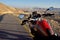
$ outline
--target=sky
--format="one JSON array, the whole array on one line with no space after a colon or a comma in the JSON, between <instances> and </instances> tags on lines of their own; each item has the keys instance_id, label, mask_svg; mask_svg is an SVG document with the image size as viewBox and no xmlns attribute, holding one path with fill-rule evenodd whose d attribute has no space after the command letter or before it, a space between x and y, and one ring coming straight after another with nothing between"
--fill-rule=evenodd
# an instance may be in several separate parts
<instances>
[{"instance_id":1,"label":"sky","mask_svg":"<svg viewBox=\"0 0 60 40\"><path fill-rule=\"evenodd\" d=\"M19 8L22 7L22 8L25 7L38 7L43 8L47 8L52 6L56 8L60 8L60 0L0 0L0 3L3 3L10 6Z\"/></svg>"}]
</instances>

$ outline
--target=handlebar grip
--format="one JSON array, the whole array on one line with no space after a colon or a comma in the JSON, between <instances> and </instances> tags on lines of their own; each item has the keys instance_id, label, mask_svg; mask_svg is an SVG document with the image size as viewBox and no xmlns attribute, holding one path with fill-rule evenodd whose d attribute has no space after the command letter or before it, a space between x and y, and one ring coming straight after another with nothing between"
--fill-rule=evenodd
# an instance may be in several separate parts
<instances>
[{"instance_id":1,"label":"handlebar grip","mask_svg":"<svg viewBox=\"0 0 60 40\"><path fill-rule=\"evenodd\" d=\"M55 14L51 14L47 13L49 14L42 14L42 16L53 16Z\"/></svg>"},{"instance_id":2,"label":"handlebar grip","mask_svg":"<svg viewBox=\"0 0 60 40\"><path fill-rule=\"evenodd\" d=\"M22 25L27 24L25 23L29 20L23 20L21 24Z\"/></svg>"},{"instance_id":3,"label":"handlebar grip","mask_svg":"<svg viewBox=\"0 0 60 40\"><path fill-rule=\"evenodd\" d=\"M22 22L21 25L24 25Z\"/></svg>"}]
</instances>

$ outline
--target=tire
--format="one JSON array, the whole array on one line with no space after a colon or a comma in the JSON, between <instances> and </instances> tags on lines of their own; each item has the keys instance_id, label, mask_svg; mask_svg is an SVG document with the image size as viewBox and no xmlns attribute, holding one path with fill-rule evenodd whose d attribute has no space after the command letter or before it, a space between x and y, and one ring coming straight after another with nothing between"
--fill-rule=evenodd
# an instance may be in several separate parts
<instances>
[{"instance_id":1,"label":"tire","mask_svg":"<svg viewBox=\"0 0 60 40\"><path fill-rule=\"evenodd\" d=\"M48 36L51 36L51 33L49 29L46 29L46 34L47 32Z\"/></svg>"}]
</instances>

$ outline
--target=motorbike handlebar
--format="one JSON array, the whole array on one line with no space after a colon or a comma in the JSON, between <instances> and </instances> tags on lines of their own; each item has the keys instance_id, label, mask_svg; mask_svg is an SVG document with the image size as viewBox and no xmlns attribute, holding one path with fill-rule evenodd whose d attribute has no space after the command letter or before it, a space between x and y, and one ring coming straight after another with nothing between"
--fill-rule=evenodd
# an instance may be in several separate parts
<instances>
[{"instance_id":1,"label":"motorbike handlebar","mask_svg":"<svg viewBox=\"0 0 60 40\"><path fill-rule=\"evenodd\" d=\"M21 25L26 24L26 22L30 22L30 20L32 20L35 21L38 20L38 18L36 19L23 20ZM53 16L54 14L50 14L49 12L48 14L42 14L41 16L47 17L47 16ZM39 20L40 20L40 19Z\"/></svg>"},{"instance_id":2,"label":"motorbike handlebar","mask_svg":"<svg viewBox=\"0 0 60 40\"><path fill-rule=\"evenodd\" d=\"M23 25L27 23L25 22L37 21L39 19L37 18L35 19L23 20L21 25Z\"/></svg>"}]
</instances>

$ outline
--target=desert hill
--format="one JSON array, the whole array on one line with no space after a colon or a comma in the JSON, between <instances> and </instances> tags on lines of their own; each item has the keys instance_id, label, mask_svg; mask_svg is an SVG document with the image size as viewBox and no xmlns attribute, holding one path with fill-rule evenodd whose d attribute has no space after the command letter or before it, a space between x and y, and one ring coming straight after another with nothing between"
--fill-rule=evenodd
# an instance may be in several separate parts
<instances>
[{"instance_id":1,"label":"desert hill","mask_svg":"<svg viewBox=\"0 0 60 40\"><path fill-rule=\"evenodd\" d=\"M0 14L2 14L11 13L12 15L12 13L17 15L17 14L25 12L23 10L12 7L6 5L2 3L0 3Z\"/></svg>"}]
</instances>

